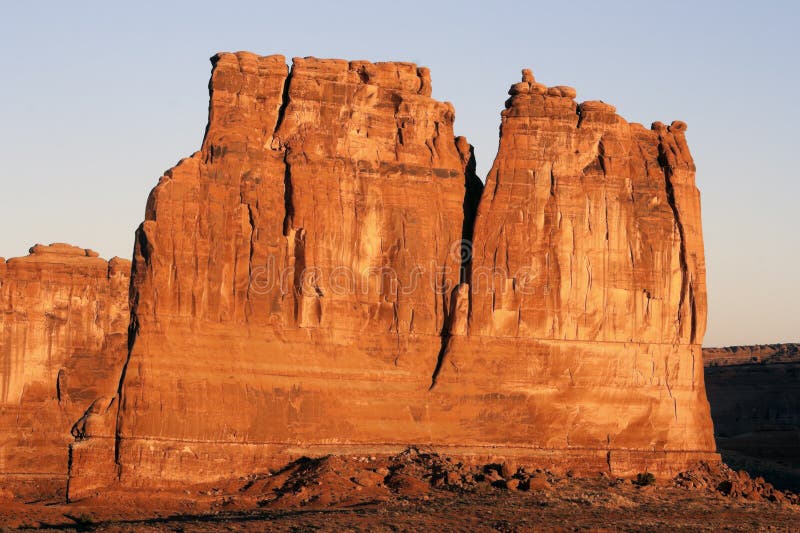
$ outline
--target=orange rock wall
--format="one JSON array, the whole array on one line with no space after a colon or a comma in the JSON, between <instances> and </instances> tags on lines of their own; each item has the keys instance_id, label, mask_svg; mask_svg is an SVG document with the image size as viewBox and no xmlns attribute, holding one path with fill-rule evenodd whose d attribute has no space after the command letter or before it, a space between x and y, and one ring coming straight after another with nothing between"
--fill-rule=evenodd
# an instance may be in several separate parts
<instances>
[{"instance_id":1,"label":"orange rock wall","mask_svg":"<svg viewBox=\"0 0 800 533\"><path fill-rule=\"evenodd\" d=\"M129 316L128 293L131 262L115 258L107 262L90 250L58 244L49 246L35 245L28 256L0 261L0 475L4 480L25 479L64 491L68 469L68 449L73 425L90 408L105 409L116 393L121 370L126 357Z\"/></svg>"},{"instance_id":2,"label":"orange rock wall","mask_svg":"<svg viewBox=\"0 0 800 533\"><path fill-rule=\"evenodd\" d=\"M109 422L96 420L87 425L87 436L97 437L73 446L80 463L112 455L104 441L113 440L122 478L150 477L182 479L189 463L198 477L231 475L252 470L267 455L279 455L291 447L327 446L344 451L350 446L430 440L433 423L425 405L450 306L450 293L459 280L466 167L470 166L470 146L453 135L453 106L431 99L428 71L411 64L295 59L290 77L283 58L239 53L214 57L209 126L201 151L169 171L149 197L146 220L138 232L134 261L134 340L124 380L116 434L108 433ZM471 188L481 183L471 174Z\"/></svg>"},{"instance_id":3,"label":"orange rock wall","mask_svg":"<svg viewBox=\"0 0 800 533\"><path fill-rule=\"evenodd\" d=\"M409 444L428 445L468 458L513 457L541 465L590 472L676 471L699 458L716 458L699 348L705 323L705 284L699 198L682 122L645 128L627 123L601 102L576 103L574 89L538 85L529 72L512 89L503 118L499 153L474 216L480 188L468 142L453 135L453 106L432 100L429 71L411 64L295 59L290 72L283 57L241 53L215 55L210 90L209 124L201 150L168 171L150 195L145 220L137 234L133 268L131 348L117 408L85 418L73 454L72 486L76 495L102 485L101 472L131 484L169 484L248 474L302 453L394 453ZM475 232L472 253L462 244Z\"/></svg>"},{"instance_id":4,"label":"orange rock wall","mask_svg":"<svg viewBox=\"0 0 800 533\"><path fill-rule=\"evenodd\" d=\"M599 102L575 103L573 88L539 85L526 70L522 82L512 86L502 119L499 151L489 175L477 215L470 283L470 307L447 346L436 387L456 400L451 409L465 420L478 415L482 423L473 425L476 440L553 450L609 451L610 462L628 451L703 452L715 450L704 386L701 347L706 315L705 272L698 191L693 183L695 168L685 140L685 123L656 124L649 130L620 118L612 106Z\"/></svg>"}]
</instances>

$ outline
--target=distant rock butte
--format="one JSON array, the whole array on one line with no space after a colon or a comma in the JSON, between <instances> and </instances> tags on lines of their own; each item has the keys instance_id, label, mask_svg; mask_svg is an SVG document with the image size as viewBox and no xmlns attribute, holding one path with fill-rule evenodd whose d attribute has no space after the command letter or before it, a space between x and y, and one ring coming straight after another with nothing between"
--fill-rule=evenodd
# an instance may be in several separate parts
<instances>
[{"instance_id":1,"label":"distant rock butte","mask_svg":"<svg viewBox=\"0 0 800 533\"><path fill-rule=\"evenodd\" d=\"M735 346L720 348L704 348L703 353L705 366L729 366L757 364L800 363L800 344L796 343L757 345L743 346Z\"/></svg>"},{"instance_id":2,"label":"distant rock butte","mask_svg":"<svg viewBox=\"0 0 800 533\"><path fill-rule=\"evenodd\" d=\"M605 102L576 103L574 88L539 84L528 69L511 89L502 120L499 151L484 189L476 176L472 147L453 132L454 107L431 98L430 72L413 64L295 58L290 71L283 57L236 53L212 57L209 122L201 150L168 171L151 193L135 245L131 287L131 345L118 396L106 409L91 409L73 429L69 494L79 498L115 481L132 486L164 487L250 474L302 455L397 453L412 443L472 461L503 460L579 473L674 473L701 459L717 460L704 385L700 346L705 326L705 279L699 197L682 121L645 127L627 123Z\"/></svg>"},{"instance_id":3,"label":"distant rock butte","mask_svg":"<svg viewBox=\"0 0 800 533\"><path fill-rule=\"evenodd\" d=\"M15 478L63 491L68 471L68 453L72 426L89 409L105 410L116 394L119 378L126 356L126 342L129 319L128 290L131 262L123 259L102 260L95 251L64 244L36 245L30 249L30 255L0 262L0 476Z\"/></svg>"},{"instance_id":4,"label":"distant rock butte","mask_svg":"<svg viewBox=\"0 0 800 533\"><path fill-rule=\"evenodd\" d=\"M800 344L773 344L704 349L705 373L717 444L726 462L764 477L777 486L800 492Z\"/></svg>"}]
</instances>

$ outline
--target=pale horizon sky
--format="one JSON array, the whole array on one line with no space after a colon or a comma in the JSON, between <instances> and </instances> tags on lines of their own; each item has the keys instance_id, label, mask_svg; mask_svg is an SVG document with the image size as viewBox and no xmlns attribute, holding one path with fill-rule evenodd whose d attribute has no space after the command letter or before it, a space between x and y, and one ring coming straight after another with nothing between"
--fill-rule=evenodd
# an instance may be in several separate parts
<instances>
[{"instance_id":1,"label":"pale horizon sky","mask_svg":"<svg viewBox=\"0 0 800 533\"><path fill-rule=\"evenodd\" d=\"M146 196L164 171L199 148L207 119L209 59L216 51L250 50L257 53L354 59L412 61L431 68L434 98L452 102L456 110L455 130L475 146L479 174L484 178L497 149L499 116L510 85L519 80L521 68L530 68L543 84L575 86L579 101L599 99L613 104L628 121L645 123L679 119L688 122L687 138L697 165L697 183L701 191L709 292L709 326L704 345L713 346L800 341L800 281L797 274L800 263L800 191L794 129L800 122L800 110L792 98L799 94L800 6L788 1L736 6L728 2L529 2L493 7L484 2L339 2L290 4L286 2L140 2L127 6L106 2L21 2L5 4L0 22L2 82L0 86L0 225L0 257L21 256L35 243L66 242L98 250L103 257L131 257L134 231L143 218Z\"/></svg>"}]
</instances>

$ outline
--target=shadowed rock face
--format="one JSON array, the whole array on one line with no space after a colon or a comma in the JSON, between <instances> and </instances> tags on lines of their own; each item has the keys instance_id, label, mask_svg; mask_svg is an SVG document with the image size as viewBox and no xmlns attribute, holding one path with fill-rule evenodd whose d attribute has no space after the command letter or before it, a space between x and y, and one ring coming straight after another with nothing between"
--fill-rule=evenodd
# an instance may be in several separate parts
<instances>
[{"instance_id":1,"label":"shadowed rock face","mask_svg":"<svg viewBox=\"0 0 800 533\"><path fill-rule=\"evenodd\" d=\"M32 246L30 256L0 260L0 472L6 479L26 479L35 484L63 489L68 471L68 452L72 426L89 409L106 409L117 391L120 373L126 357L126 342L129 319L128 291L131 262L117 258L107 261L98 257L96 252L64 244Z\"/></svg>"},{"instance_id":2,"label":"shadowed rock face","mask_svg":"<svg viewBox=\"0 0 800 533\"><path fill-rule=\"evenodd\" d=\"M743 468L757 475L761 475L777 486L796 491L800 489L800 344L778 344L704 349L705 376L718 448L726 461L738 468Z\"/></svg>"},{"instance_id":3,"label":"shadowed rock face","mask_svg":"<svg viewBox=\"0 0 800 533\"><path fill-rule=\"evenodd\" d=\"M678 471L697 458L715 458L699 349L705 322L705 283L698 193L682 122L649 130L627 123L601 102L574 103L574 89L539 85L527 71L504 110L499 152L478 207L480 188L468 142L453 135L453 106L431 99L428 70L406 63L295 59L290 71L281 57L243 53L215 55L210 90L209 123L201 150L169 170L149 196L145 221L138 231L133 263L131 345L116 408L84 416L72 451L71 492L79 496L115 478L131 484L168 484L244 475L301 454L396 453L408 444L430 445L467 458L511 457L544 466L588 472ZM462 242L474 234L474 256Z\"/></svg>"}]
</instances>

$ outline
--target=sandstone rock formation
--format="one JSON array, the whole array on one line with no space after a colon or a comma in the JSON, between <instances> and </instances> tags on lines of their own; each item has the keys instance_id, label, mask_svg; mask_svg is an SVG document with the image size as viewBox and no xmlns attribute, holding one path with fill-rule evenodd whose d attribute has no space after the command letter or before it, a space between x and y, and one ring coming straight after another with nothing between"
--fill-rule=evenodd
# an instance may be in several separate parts
<instances>
[{"instance_id":1,"label":"sandstone rock formation","mask_svg":"<svg viewBox=\"0 0 800 533\"><path fill-rule=\"evenodd\" d=\"M432 100L429 72L412 64L295 58L289 71L283 57L241 53L215 55L210 90L209 123L201 150L168 171L151 194L134 249L130 351L115 408L83 417L73 449L71 492L78 497L114 477L128 484L176 484L244 475L301 454L396 453L408 444L426 445L468 458L509 457L550 467L588 472L675 471L700 458L715 459L699 349L705 322L705 284L699 201L683 123L654 124L652 131L627 123L603 102L575 103L573 88L542 86L527 70L504 110L499 153L477 208L481 188L468 142L453 135L453 106ZM474 220L474 258L463 244L473 236Z\"/></svg>"},{"instance_id":2,"label":"sandstone rock formation","mask_svg":"<svg viewBox=\"0 0 800 533\"><path fill-rule=\"evenodd\" d=\"M650 130L622 119L611 105L595 101L576 104L573 88L547 87L535 81L530 71L523 71L523 81L512 86L502 119L499 151L488 177L477 215L471 273L471 305L466 326L451 339L436 386L458 400L448 406L449 414L466 420L478 413L482 424L471 424L470 440L530 448L577 451L586 456L603 455L612 469L655 468L652 459L662 453L665 464L685 462L684 454L715 449L703 381L700 344L706 324L705 273L698 191L694 184L694 165L686 143L684 122L655 123Z\"/></svg>"},{"instance_id":3,"label":"sandstone rock formation","mask_svg":"<svg viewBox=\"0 0 800 533\"><path fill-rule=\"evenodd\" d=\"M116 393L120 374L126 355L129 316L128 293L130 262L117 258L106 261L93 251L64 244L32 246L29 256L0 261L0 447L0 476L4 482L18 480L41 486L44 491L65 489L68 470L68 452L72 426L89 408L104 409Z\"/></svg>"},{"instance_id":4,"label":"sandstone rock formation","mask_svg":"<svg viewBox=\"0 0 800 533\"><path fill-rule=\"evenodd\" d=\"M777 486L793 490L800 490L800 344L780 344L776 345L744 346L704 349L705 376L718 448L727 462L766 478Z\"/></svg>"},{"instance_id":5,"label":"sandstone rock formation","mask_svg":"<svg viewBox=\"0 0 800 533\"><path fill-rule=\"evenodd\" d=\"M94 421L81 437L95 436L75 446L77 478L86 461L112 457L107 441L116 439L113 450L123 477L158 477L168 481L184 479L190 469L197 477L229 475L249 471L269 457L291 449L337 450L346 445L377 446L399 442L430 440L431 422L424 406L450 306L450 291L458 283L466 180L475 188L469 144L453 135L453 106L432 100L429 72L410 63L373 63L295 58L290 74L283 57L237 53L213 57L209 125L201 150L165 174L149 198L145 223L138 230L133 269L133 344L124 380L116 434L108 434L109 422Z\"/></svg>"}]
</instances>

